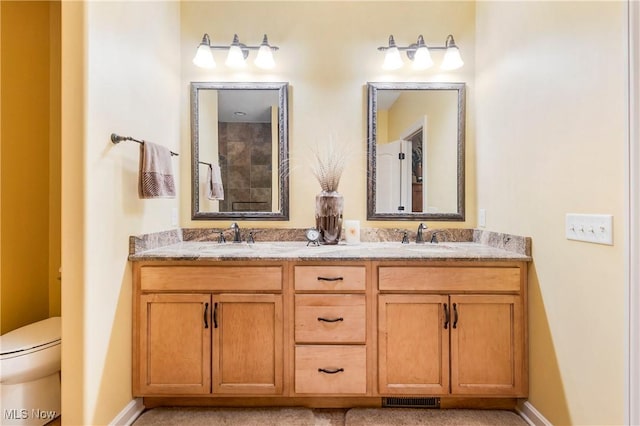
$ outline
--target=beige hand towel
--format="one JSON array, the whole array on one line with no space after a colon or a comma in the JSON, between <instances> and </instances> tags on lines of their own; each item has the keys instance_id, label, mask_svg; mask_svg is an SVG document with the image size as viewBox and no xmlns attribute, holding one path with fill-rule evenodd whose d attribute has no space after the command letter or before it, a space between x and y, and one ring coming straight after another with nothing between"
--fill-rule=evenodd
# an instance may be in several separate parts
<instances>
[{"instance_id":1,"label":"beige hand towel","mask_svg":"<svg viewBox=\"0 0 640 426\"><path fill-rule=\"evenodd\" d=\"M208 198L211 200L224 200L224 191L222 183L221 172L219 165L213 164L214 165L209 165L207 174L208 190Z\"/></svg>"},{"instance_id":2,"label":"beige hand towel","mask_svg":"<svg viewBox=\"0 0 640 426\"><path fill-rule=\"evenodd\" d=\"M175 198L175 185L171 161L171 151L160 145L145 141L141 144L140 153L139 188L139 197L144 199L153 198Z\"/></svg>"}]
</instances>

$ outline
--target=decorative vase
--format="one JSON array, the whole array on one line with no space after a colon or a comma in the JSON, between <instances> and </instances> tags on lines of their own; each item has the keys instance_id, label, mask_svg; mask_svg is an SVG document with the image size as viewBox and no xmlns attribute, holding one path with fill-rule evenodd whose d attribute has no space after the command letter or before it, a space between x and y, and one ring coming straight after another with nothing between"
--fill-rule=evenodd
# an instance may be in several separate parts
<instances>
[{"instance_id":1,"label":"decorative vase","mask_svg":"<svg viewBox=\"0 0 640 426\"><path fill-rule=\"evenodd\" d=\"M316 195L316 209L315 213L316 221L316 227L320 234L319 240L321 244L332 245L338 244L341 234L343 217L344 199L342 195L335 191L328 192L323 190L320 194Z\"/></svg>"}]
</instances>

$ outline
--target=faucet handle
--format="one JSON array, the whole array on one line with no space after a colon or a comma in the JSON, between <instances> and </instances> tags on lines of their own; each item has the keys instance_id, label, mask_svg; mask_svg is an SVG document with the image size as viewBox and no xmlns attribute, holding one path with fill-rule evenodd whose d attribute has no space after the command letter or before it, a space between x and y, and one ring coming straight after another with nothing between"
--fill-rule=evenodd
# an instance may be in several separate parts
<instances>
[{"instance_id":1,"label":"faucet handle","mask_svg":"<svg viewBox=\"0 0 640 426\"><path fill-rule=\"evenodd\" d=\"M250 231L248 236L247 239L247 243L250 244L255 243L254 232L252 231Z\"/></svg>"},{"instance_id":2,"label":"faucet handle","mask_svg":"<svg viewBox=\"0 0 640 426\"><path fill-rule=\"evenodd\" d=\"M226 239L225 238L224 233L223 231L219 231L218 243L226 243Z\"/></svg>"},{"instance_id":3,"label":"faucet handle","mask_svg":"<svg viewBox=\"0 0 640 426\"><path fill-rule=\"evenodd\" d=\"M437 235L441 232L437 231L433 231L431 235L430 242L431 243L437 244L438 242Z\"/></svg>"},{"instance_id":4,"label":"faucet handle","mask_svg":"<svg viewBox=\"0 0 640 426\"><path fill-rule=\"evenodd\" d=\"M408 231L405 230L403 234L402 242L400 243L405 244L409 244Z\"/></svg>"}]
</instances>

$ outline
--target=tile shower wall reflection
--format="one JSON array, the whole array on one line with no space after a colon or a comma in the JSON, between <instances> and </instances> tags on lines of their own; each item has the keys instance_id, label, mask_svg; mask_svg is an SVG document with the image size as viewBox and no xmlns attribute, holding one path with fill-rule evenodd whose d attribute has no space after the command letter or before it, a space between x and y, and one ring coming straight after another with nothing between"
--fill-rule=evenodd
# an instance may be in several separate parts
<instances>
[{"instance_id":1,"label":"tile shower wall reflection","mask_svg":"<svg viewBox=\"0 0 640 426\"><path fill-rule=\"evenodd\" d=\"M220 202L220 211L272 211L272 144L271 123L258 123L220 122L218 126L218 133L219 153L222 177L225 187L225 200Z\"/></svg>"}]
</instances>

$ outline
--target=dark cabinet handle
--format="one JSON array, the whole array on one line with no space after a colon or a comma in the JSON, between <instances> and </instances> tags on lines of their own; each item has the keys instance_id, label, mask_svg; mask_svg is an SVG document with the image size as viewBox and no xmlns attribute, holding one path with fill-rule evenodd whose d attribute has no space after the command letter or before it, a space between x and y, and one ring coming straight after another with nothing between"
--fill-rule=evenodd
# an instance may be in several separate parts
<instances>
[{"instance_id":1,"label":"dark cabinet handle","mask_svg":"<svg viewBox=\"0 0 640 426\"><path fill-rule=\"evenodd\" d=\"M217 315L218 305L217 301L215 304L214 302L213 318L214 328L218 328Z\"/></svg>"},{"instance_id":2,"label":"dark cabinet handle","mask_svg":"<svg viewBox=\"0 0 640 426\"><path fill-rule=\"evenodd\" d=\"M329 374L335 374L341 372L345 371L344 370L343 368L334 369L332 370L328 369L318 368L318 372Z\"/></svg>"},{"instance_id":3,"label":"dark cabinet handle","mask_svg":"<svg viewBox=\"0 0 640 426\"><path fill-rule=\"evenodd\" d=\"M444 314L445 318L444 325L444 329L448 329L448 327L450 319L450 314L448 309L448 305L445 303L443 304L444 308Z\"/></svg>"},{"instance_id":4,"label":"dark cabinet handle","mask_svg":"<svg viewBox=\"0 0 640 426\"><path fill-rule=\"evenodd\" d=\"M316 319L319 321L331 323L344 321L344 319L342 317L330 319L319 317Z\"/></svg>"},{"instance_id":5,"label":"dark cabinet handle","mask_svg":"<svg viewBox=\"0 0 640 426\"><path fill-rule=\"evenodd\" d=\"M454 316L454 321L452 327L454 329L456 329L457 328L458 316L457 306L454 302L453 306Z\"/></svg>"},{"instance_id":6,"label":"dark cabinet handle","mask_svg":"<svg viewBox=\"0 0 640 426\"><path fill-rule=\"evenodd\" d=\"M318 276L317 279L319 281L343 281L343 277L324 277Z\"/></svg>"},{"instance_id":7,"label":"dark cabinet handle","mask_svg":"<svg viewBox=\"0 0 640 426\"><path fill-rule=\"evenodd\" d=\"M204 317L204 321L205 329L209 328L208 321L208 311L209 303L205 303Z\"/></svg>"}]
</instances>

